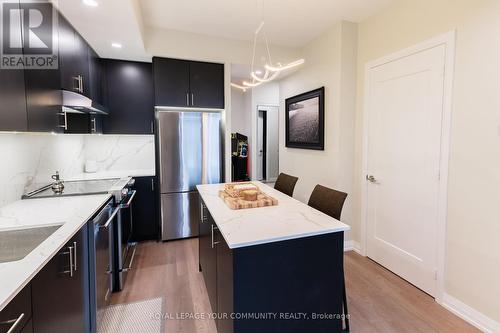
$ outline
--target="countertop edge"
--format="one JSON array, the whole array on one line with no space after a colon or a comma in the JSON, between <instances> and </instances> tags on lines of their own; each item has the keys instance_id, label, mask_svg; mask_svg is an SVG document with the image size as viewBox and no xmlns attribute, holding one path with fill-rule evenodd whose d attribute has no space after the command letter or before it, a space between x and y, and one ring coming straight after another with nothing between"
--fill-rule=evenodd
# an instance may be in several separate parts
<instances>
[{"instance_id":1,"label":"countertop edge","mask_svg":"<svg viewBox=\"0 0 500 333\"><path fill-rule=\"evenodd\" d=\"M214 218L213 219L224 239L226 243L231 250L236 249L247 247L267 244L290 240L323 235L339 232L343 232L351 230L350 226L340 221L336 220L343 225L336 227L331 229L327 229L319 231L302 233L294 235L285 236L246 242L237 243L229 242L227 237L224 232L224 228L222 228L219 222ZM205 201L204 194L200 191L200 185L197 185L196 187L201 198ZM259 183L270 188L272 188L264 183L257 181L251 181L254 183ZM304 203L292 197L292 199L296 201L301 204L305 205ZM320 211L316 211L332 219L334 219ZM220 184L211 184L214 185L221 185L225 183ZM248 208L251 209L260 209L258 208ZM210 212L210 210L207 204L207 208ZM201 186L206 185L210 185L208 184L203 184ZM260 208L266 208L265 206Z\"/></svg>"},{"instance_id":2,"label":"countertop edge","mask_svg":"<svg viewBox=\"0 0 500 333\"><path fill-rule=\"evenodd\" d=\"M108 194L94 210L86 218L86 219L77 224L74 225L74 230L65 237L51 254L39 265L33 271L23 282L21 282L14 292L11 293L9 297L0 301L0 312L17 296L20 291L28 285L28 284L45 266L57 253L88 221L112 198L112 194Z\"/></svg>"}]
</instances>

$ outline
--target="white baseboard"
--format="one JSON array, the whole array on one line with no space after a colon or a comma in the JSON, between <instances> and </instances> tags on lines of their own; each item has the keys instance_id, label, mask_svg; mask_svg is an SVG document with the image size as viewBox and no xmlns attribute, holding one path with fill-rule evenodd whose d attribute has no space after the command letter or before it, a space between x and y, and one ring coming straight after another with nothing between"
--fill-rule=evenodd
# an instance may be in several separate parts
<instances>
[{"instance_id":1,"label":"white baseboard","mask_svg":"<svg viewBox=\"0 0 500 333\"><path fill-rule=\"evenodd\" d=\"M346 240L348 241L344 241L344 252L350 251L354 251L361 255L360 244L356 241L350 240Z\"/></svg>"},{"instance_id":2,"label":"white baseboard","mask_svg":"<svg viewBox=\"0 0 500 333\"><path fill-rule=\"evenodd\" d=\"M484 332L491 333L500 333L500 323L488 317L482 313L471 307L459 300L445 293L439 303L444 307L459 317L463 319L473 325L479 329Z\"/></svg>"}]
</instances>

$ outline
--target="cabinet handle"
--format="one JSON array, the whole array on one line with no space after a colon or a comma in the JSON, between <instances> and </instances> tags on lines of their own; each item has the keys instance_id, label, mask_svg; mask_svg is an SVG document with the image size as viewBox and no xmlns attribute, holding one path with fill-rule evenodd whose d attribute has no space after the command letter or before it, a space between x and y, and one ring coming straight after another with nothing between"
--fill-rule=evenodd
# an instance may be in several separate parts
<instances>
[{"instance_id":1,"label":"cabinet handle","mask_svg":"<svg viewBox=\"0 0 500 333\"><path fill-rule=\"evenodd\" d=\"M77 241L73 242L73 257L74 255L73 264L74 270L76 273L77 269L77 242L75 242Z\"/></svg>"},{"instance_id":2,"label":"cabinet handle","mask_svg":"<svg viewBox=\"0 0 500 333\"><path fill-rule=\"evenodd\" d=\"M191 93L191 106L194 106L194 95L195 94Z\"/></svg>"},{"instance_id":3,"label":"cabinet handle","mask_svg":"<svg viewBox=\"0 0 500 333\"><path fill-rule=\"evenodd\" d=\"M69 246L67 252L63 252L60 254L68 254L69 256L69 270L63 271L62 274L68 274L69 272L70 277L73 277L74 270L73 269L74 264L73 259L73 247L71 246Z\"/></svg>"},{"instance_id":4,"label":"cabinet handle","mask_svg":"<svg viewBox=\"0 0 500 333\"><path fill-rule=\"evenodd\" d=\"M214 239L214 230L218 229L217 227L212 224L211 227L211 240L212 238L211 245L212 249L216 247L214 246L220 243L219 242L215 242Z\"/></svg>"},{"instance_id":5,"label":"cabinet handle","mask_svg":"<svg viewBox=\"0 0 500 333\"><path fill-rule=\"evenodd\" d=\"M189 93L186 93L186 105L189 106Z\"/></svg>"},{"instance_id":6,"label":"cabinet handle","mask_svg":"<svg viewBox=\"0 0 500 333\"><path fill-rule=\"evenodd\" d=\"M91 118L91 133L95 133L97 132L96 129L96 118Z\"/></svg>"},{"instance_id":7,"label":"cabinet handle","mask_svg":"<svg viewBox=\"0 0 500 333\"><path fill-rule=\"evenodd\" d=\"M150 125L151 129L151 133L154 134L154 124L152 120Z\"/></svg>"},{"instance_id":8,"label":"cabinet handle","mask_svg":"<svg viewBox=\"0 0 500 333\"><path fill-rule=\"evenodd\" d=\"M25 317L25 313L21 313L17 319L14 319L1 322L0 323L1 324L5 325L12 324L12 325L7 332L7 333L11 333L15 332L17 328Z\"/></svg>"},{"instance_id":9,"label":"cabinet handle","mask_svg":"<svg viewBox=\"0 0 500 333\"><path fill-rule=\"evenodd\" d=\"M154 193L155 188L154 184L154 180L152 177L151 182L151 188Z\"/></svg>"},{"instance_id":10,"label":"cabinet handle","mask_svg":"<svg viewBox=\"0 0 500 333\"><path fill-rule=\"evenodd\" d=\"M62 115L64 120L64 125L58 125L58 127L65 129L63 130L68 130L67 113L68 112L61 112L59 113L58 114L58 115Z\"/></svg>"},{"instance_id":11,"label":"cabinet handle","mask_svg":"<svg viewBox=\"0 0 500 333\"><path fill-rule=\"evenodd\" d=\"M83 84L83 75L79 75L80 88L80 92L83 94L84 93Z\"/></svg>"},{"instance_id":12,"label":"cabinet handle","mask_svg":"<svg viewBox=\"0 0 500 333\"><path fill-rule=\"evenodd\" d=\"M77 85L73 87L73 91L74 90L78 92L80 91L80 81L79 76L75 76L72 78L75 82L76 84Z\"/></svg>"}]
</instances>

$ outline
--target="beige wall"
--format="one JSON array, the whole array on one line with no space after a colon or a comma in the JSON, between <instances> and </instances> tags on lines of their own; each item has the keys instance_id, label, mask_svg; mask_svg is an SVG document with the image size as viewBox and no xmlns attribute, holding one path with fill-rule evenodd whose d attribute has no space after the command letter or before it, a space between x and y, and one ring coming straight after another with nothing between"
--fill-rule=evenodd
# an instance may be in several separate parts
<instances>
[{"instance_id":1,"label":"beige wall","mask_svg":"<svg viewBox=\"0 0 500 333\"><path fill-rule=\"evenodd\" d=\"M449 186L446 257L445 292L500 323L500 213L500 114L500 0L401 0L359 25L357 110L356 129L356 154L355 211L352 238L360 241L360 209L359 194L363 180L361 175L362 127L362 111L364 91L364 67L365 63L446 32L456 29L457 35L450 159L449 170Z\"/></svg>"},{"instance_id":2,"label":"beige wall","mask_svg":"<svg viewBox=\"0 0 500 333\"><path fill-rule=\"evenodd\" d=\"M356 53L357 39L357 28L355 24L342 22L333 27L313 41L303 49L303 56L306 60L306 64L296 72L280 81L280 171L297 176L299 180L296 186L294 197L306 203L316 183L342 190L348 193L352 193L354 158L354 122ZM325 86L325 150L321 151L286 148L285 143L284 103L286 98L321 87ZM352 198L349 194L342 216L342 220L350 224L352 212Z\"/></svg>"}]
</instances>

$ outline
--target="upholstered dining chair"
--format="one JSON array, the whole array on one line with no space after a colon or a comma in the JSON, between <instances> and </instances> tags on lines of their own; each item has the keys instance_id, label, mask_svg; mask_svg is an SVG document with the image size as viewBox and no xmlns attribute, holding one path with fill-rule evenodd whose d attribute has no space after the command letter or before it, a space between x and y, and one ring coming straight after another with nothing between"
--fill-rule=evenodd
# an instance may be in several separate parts
<instances>
[{"instance_id":1,"label":"upholstered dining chair","mask_svg":"<svg viewBox=\"0 0 500 333\"><path fill-rule=\"evenodd\" d=\"M318 184L314 189L309 200L308 205L338 220L340 220L342 209L345 201L347 197L347 193L328 188ZM343 305L345 332L349 332L350 328L349 323L345 279L345 274L344 272L343 281Z\"/></svg>"},{"instance_id":2,"label":"upholstered dining chair","mask_svg":"<svg viewBox=\"0 0 500 333\"><path fill-rule=\"evenodd\" d=\"M293 196L294 189L296 184L298 180L298 177L295 177L284 173L280 173L275 183L275 184L274 188L279 191L291 197Z\"/></svg>"}]
</instances>

